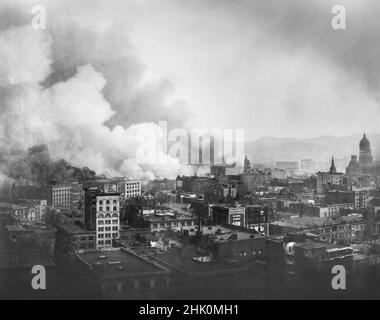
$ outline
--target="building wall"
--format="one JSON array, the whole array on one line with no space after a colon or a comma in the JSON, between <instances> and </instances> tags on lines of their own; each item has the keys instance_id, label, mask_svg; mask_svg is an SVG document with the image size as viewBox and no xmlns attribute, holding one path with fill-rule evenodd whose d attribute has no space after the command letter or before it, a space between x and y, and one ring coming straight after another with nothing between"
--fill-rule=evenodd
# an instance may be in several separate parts
<instances>
[{"instance_id":1,"label":"building wall","mask_svg":"<svg viewBox=\"0 0 380 320\"><path fill-rule=\"evenodd\" d=\"M339 173L337 174L332 174L324 172L318 172L317 175L317 194L321 194L327 189L328 185L341 185L343 180L343 175Z\"/></svg>"},{"instance_id":2,"label":"building wall","mask_svg":"<svg viewBox=\"0 0 380 320\"><path fill-rule=\"evenodd\" d=\"M52 205L55 206L61 206L70 207L71 205L71 194L72 186L70 185L62 185L58 186L52 186Z\"/></svg>"},{"instance_id":3,"label":"building wall","mask_svg":"<svg viewBox=\"0 0 380 320\"><path fill-rule=\"evenodd\" d=\"M214 223L219 224L228 224L245 227L246 226L245 211L245 207L238 207L220 206L216 205L212 207L213 213L213 217Z\"/></svg>"},{"instance_id":4,"label":"building wall","mask_svg":"<svg viewBox=\"0 0 380 320\"><path fill-rule=\"evenodd\" d=\"M120 200L119 195L96 195L96 229L97 249L101 249L112 248L112 238L118 239L120 234L119 235L120 225Z\"/></svg>"},{"instance_id":5,"label":"building wall","mask_svg":"<svg viewBox=\"0 0 380 320\"><path fill-rule=\"evenodd\" d=\"M264 260L265 255L266 243L266 237L261 237L259 238L255 238L243 240L234 241L230 241L221 243L214 244L213 249L214 256L216 259L221 258L248 258L246 259L253 258L260 259Z\"/></svg>"}]
</instances>

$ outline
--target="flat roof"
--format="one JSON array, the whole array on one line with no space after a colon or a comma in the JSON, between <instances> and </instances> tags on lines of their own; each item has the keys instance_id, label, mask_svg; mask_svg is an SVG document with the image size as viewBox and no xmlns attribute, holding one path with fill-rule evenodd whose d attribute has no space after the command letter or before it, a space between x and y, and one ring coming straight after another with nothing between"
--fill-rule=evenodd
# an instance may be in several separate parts
<instances>
[{"instance_id":1,"label":"flat roof","mask_svg":"<svg viewBox=\"0 0 380 320\"><path fill-rule=\"evenodd\" d=\"M206 262L202 262L194 260L195 257L187 257L185 258L178 254L171 251L166 253L161 254L155 257L158 261L162 261L167 264L174 269L175 269L192 276L204 276L216 274L231 273L235 270L239 270L240 271L245 270L247 266L236 259L227 259L215 261Z\"/></svg>"},{"instance_id":2,"label":"flat roof","mask_svg":"<svg viewBox=\"0 0 380 320\"><path fill-rule=\"evenodd\" d=\"M36 265L42 265L46 267L53 266L55 265L53 261L40 250L31 250L20 253L12 251L0 251L0 269L28 268L31 268Z\"/></svg>"},{"instance_id":3,"label":"flat roof","mask_svg":"<svg viewBox=\"0 0 380 320\"><path fill-rule=\"evenodd\" d=\"M23 227L24 226L17 225L6 225L5 227L8 232L24 231L26 231L28 230Z\"/></svg>"},{"instance_id":4,"label":"flat roof","mask_svg":"<svg viewBox=\"0 0 380 320\"><path fill-rule=\"evenodd\" d=\"M59 225L58 228L60 228L67 232L67 233L74 234L95 233L95 231L91 231L87 230L80 226L76 224L72 223L67 223L65 224Z\"/></svg>"},{"instance_id":5,"label":"flat roof","mask_svg":"<svg viewBox=\"0 0 380 320\"><path fill-rule=\"evenodd\" d=\"M353 215L351 216L346 216L338 217L333 219L329 218L311 217L307 216L299 217L285 218L269 223L272 225L284 227L302 228L325 227L339 225L346 223L362 222L364 218L360 215Z\"/></svg>"},{"instance_id":6,"label":"flat roof","mask_svg":"<svg viewBox=\"0 0 380 320\"><path fill-rule=\"evenodd\" d=\"M198 218L194 216L193 216L178 214L176 216L168 215L157 215L154 213L147 215L148 216L147 221L150 222L161 222L161 221L165 222L170 221L181 221L194 220Z\"/></svg>"},{"instance_id":7,"label":"flat roof","mask_svg":"<svg viewBox=\"0 0 380 320\"><path fill-rule=\"evenodd\" d=\"M88 267L93 268L101 267L104 274L109 275L119 274L124 275L135 275L150 273L167 272L167 269L155 263L149 261L123 248L106 251L98 251L86 252L77 254L81 261L85 263Z\"/></svg>"}]
</instances>

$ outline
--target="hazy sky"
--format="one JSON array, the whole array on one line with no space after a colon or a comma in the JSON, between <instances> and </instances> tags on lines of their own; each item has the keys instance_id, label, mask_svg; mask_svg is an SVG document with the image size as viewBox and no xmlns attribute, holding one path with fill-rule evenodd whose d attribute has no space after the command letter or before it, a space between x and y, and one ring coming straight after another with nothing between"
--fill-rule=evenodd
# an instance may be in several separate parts
<instances>
[{"instance_id":1,"label":"hazy sky","mask_svg":"<svg viewBox=\"0 0 380 320\"><path fill-rule=\"evenodd\" d=\"M268 136L305 138L323 135L345 135L361 132L377 132L380 121L379 92L380 52L380 2L373 0L340 0L339 4L346 7L347 30L333 30L331 26L332 8L338 3L333 0L108 0L0 0L0 12L7 20L18 20L18 14L1 10L8 4L18 3L30 20L31 4L45 4L47 8L47 31L53 38L52 72L46 83L50 85L71 78L81 66L89 63L106 78L105 95L116 115L106 123L111 128L116 125L128 126L137 123L167 120L175 126L184 126L210 128L245 129L247 140Z\"/></svg>"},{"instance_id":2,"label":"hazy sky","mask_svg":"<svg viewBox=\"0 0 380 320\"><path fill-rule=\"evenodd\" d=\"M146 67L146 76L154 78L167 77L176 85L175 96L185 100L195 115L192 124L197 127L245 128L247 139L268 136L310 137L321 135L344 135L362 131L377 132L380 118L379 97L380 45L380 5L378 1L361 0L339 1L347 10L347 29L338 31L331 29L332 9L338 2L326 0L249 0L199 0L181 1L177 0L139 1L129 3L129 14L127 19L130 24L129 38L138 56Z\"/></svg>"}]
</instances>

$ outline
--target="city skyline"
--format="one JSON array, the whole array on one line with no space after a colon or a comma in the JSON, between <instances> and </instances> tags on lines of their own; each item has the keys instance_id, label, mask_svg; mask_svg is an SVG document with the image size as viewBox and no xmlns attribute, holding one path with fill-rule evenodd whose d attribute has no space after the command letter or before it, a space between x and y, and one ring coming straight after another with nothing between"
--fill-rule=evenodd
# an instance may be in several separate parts
<instances>
[{"instance_id":1,"label":"city skyline","mask_svg":"<svg viewBox=\"0 0 380 320\"><path fill-rule=\"evenodd\" d=\"M320 300L380 299L380 33L380 2L366 0L277 0L0 0L0 300L134 300L125 312L128 318L185 318L199 315L241 317L242 300ZM248 303L251 318L254 304Z\"/></svg>"}]
</instances>

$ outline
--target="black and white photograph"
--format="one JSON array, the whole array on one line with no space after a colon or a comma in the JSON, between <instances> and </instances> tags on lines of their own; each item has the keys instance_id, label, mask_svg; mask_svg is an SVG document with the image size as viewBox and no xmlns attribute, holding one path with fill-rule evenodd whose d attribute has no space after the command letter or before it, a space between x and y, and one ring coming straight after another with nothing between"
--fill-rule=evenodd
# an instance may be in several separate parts
<instances>
[{"instance_id":1,"label":"black and white photograph","mask_svg":"<svg viewBox=\"0 0 380 320\"><path fill-rule=\"evenodd\" d=\"M0 0L0 300L134 300L129 316L136 319L195 318L202 315L240 317L243 300L380 300L380 2L374 0Z\"/></svg>"}]
</instances>

